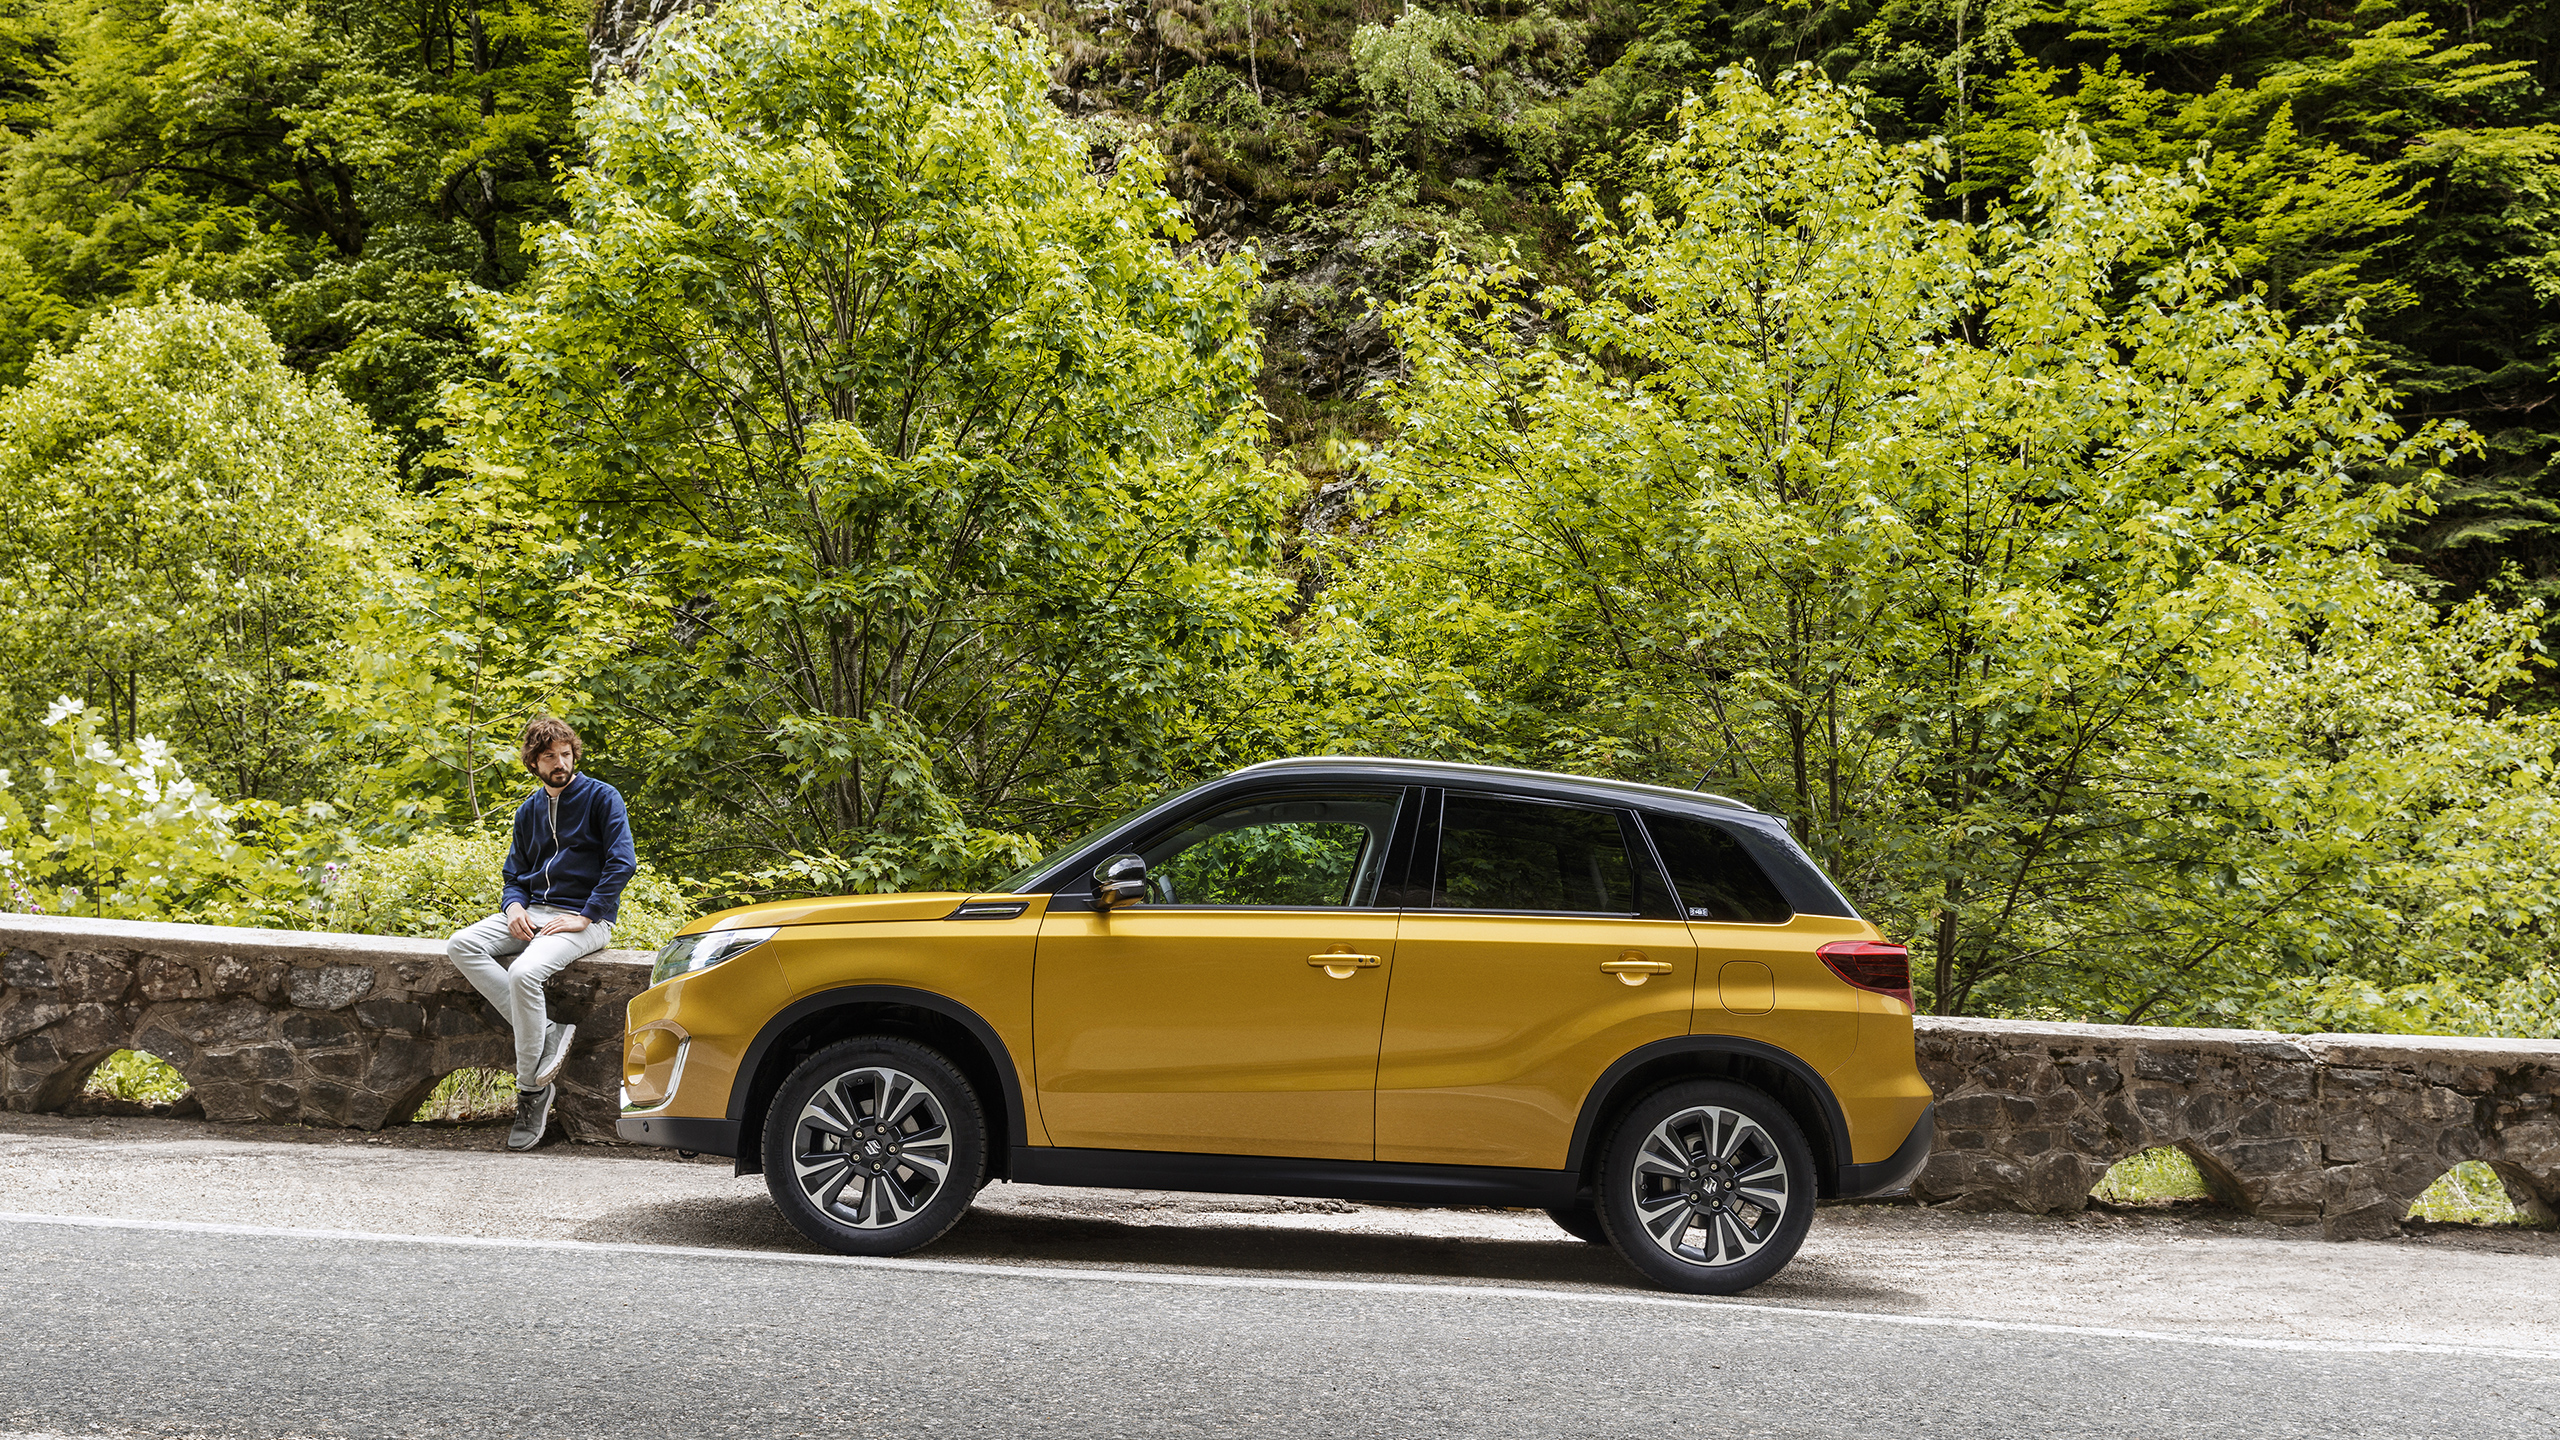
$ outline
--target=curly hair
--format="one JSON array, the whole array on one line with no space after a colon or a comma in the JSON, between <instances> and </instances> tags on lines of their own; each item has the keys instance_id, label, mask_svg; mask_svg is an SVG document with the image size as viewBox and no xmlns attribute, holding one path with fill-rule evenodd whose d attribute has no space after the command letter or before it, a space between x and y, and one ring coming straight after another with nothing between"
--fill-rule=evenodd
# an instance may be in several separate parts
<instances>
[{"instance_id":1,"label":"curly hair","mask_svg":"<svg viewBox=\"0 0 2560 1440\"><path fill-rule=\"evenodd\" d=\"M563 721L551 716L542 716L534 719L524 728L521 744L521 759L528 771L534 771L539 757L564 740L571 746L573 763L583 755L582 743L573 728Z\"/></svg>"}]
</instances>

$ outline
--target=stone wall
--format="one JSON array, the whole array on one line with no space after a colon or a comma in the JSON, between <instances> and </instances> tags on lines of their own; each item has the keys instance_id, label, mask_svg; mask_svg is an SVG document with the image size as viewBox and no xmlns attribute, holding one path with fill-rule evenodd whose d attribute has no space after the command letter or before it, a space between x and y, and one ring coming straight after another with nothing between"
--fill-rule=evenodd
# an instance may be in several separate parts
<instances>
[{"instance_id":1,"label":"stone wall","mask_svg":"<svg viewBox=\"0 0 2560 1440\"><path fill-rule=\"evenodd\" d=\"M141 1049L170 1062L187 1080L208 1119L375 1128L410 1117L443 1075L471 1066L513 1069L512 1038L503 1020L446 961L441 941L173 924L0 915L0 1109L55 1111L75 1098L95 1064L118 1049ZM570 965L548 985L552 1017L581 1027L561 1076L555 1113L573 1139L611 1140L617 1115L624 1005L647 984L649 956L606 950Z\"/></svg>"},{"instance_id":2,"label":"stone wall","mask_svg":"<svg viewBox=\"0 0 2560 1440\"><path fill-rule=\"evenodd\" d=\"M1919 1063L1939 1096L1936 1151L1914 1189L1923 1200L2042 1213L2077 1211L2114 1162L2156 1145L2184 1148L2226 1202L2269 1219L2312 1224L2337 1237L2390 1234L2417 1195L2456 1162L2490 1162L2522 1206L2546 1215L2560 1198L2560 1043L2123 1027L1923 1018L1918 1036ZM513 1064L505 1024L448 964L439 941L110 921L0 915L0 1108L51 1111L73 1101L93 1066L118 1048L146 1049L181 1070L209 1118L376 1128L411 1116L438 1079L458 1068ZM646 985L647 956L612 950L571 965L550 984L552 1014L580 1025L557 1111L575 1139L613 1139L624 1005Z\"/></svg>"},{"instance_id":3,"label":"stone wall","mask_svg":"<svg viewBox=\"0 0 2560 1440\"><path fill-rule=\"evenodd\" d=\"M1917 1039L1921 1066L1938 1096L1936 1150L1914 1189L1921 1199L2041 1213L2078 1211L2112 1163L2148 1148L2185 1149L2221 1199L2252 1214L2288 1223L2316 1223L2334 1239L2392 1234L2416 1197L2454 1164L2476 1160L2491 1163L2520 1207L2547 1219L2560 1195L2560 1042L2257 1032L1923 1018Z\"/></svg>"}]
</instances>

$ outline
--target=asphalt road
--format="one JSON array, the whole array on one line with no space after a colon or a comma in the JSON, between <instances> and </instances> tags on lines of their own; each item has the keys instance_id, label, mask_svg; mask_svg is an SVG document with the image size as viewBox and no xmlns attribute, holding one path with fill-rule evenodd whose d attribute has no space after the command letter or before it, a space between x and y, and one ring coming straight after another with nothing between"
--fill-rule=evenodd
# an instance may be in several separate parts
<instances>
[{"instance_id":1,"label":"asphalt road","mask_svg":"<svg viewBox=\"0 0 2560 1440\"><path fill-rule=\"evenodd\" d=\"M923 1255L883 1263L819 1255L781 1224L758 1180L661 1152L566 1146L507 1156L493 1131L345 1132L13 1115L0 1118L0 1440L42 1437L1029 1435L1272 1435L2445 1436L2560 1436L2560 1233L2445 1229L2353 1245L2197 1209L2043 1219L1888 1206L1825 1208L1798 1262L1746 1298L1699 1302L1650 1289L1608 1251L1569 1240L1536 1212L1443 1211L1271 1199L992 1186L954 1232Z\"/></svg>"},{"instance_id":2,"label":"asphalt road","mask_svg":"<svg viewBox=\"0 0 2560 1440\"><path fill-rule=\"evenodd\" d=\"M383 1437L928 1435L1975 1436L2550 1436L2560 1433L2560 1355L2360 1342L2233 1339L1699 1302L1665 1295L871 1260L566 1241L391 1238L131 1220L0 1220L9 1342L0 1352L0 1427L15 1433Z\"/></svg>"}]
</instances>

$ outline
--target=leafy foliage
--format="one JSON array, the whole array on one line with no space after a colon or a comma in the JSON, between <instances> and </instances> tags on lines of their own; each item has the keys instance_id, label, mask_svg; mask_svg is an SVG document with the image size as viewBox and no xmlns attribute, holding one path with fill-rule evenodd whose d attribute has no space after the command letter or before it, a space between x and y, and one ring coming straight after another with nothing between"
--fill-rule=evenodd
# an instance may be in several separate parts
<instances>
[{"instance_id":1,"label":"leafy foliage","mask_svg":"<svg viewBox=\"0 0 2560 1440\"><path fill-rule=\"evenodd\" d=\"M24 587L0 616L0 745L20 901L321 923L307 878L326 796L371 840L331 896L343 922L423 931L477 916L486 828L514 799L514 730L537 710L578 719L594 771L632 795L644 850L700 897L970 882L1143 791L1265 754L1359 747L1715 784L1783 810L1886 926L1923 937L1942 1008L2369 1028L2545 1025L2553 746L2531 598L2557 595L2554 11L2502 0L2451 12L2199 6L2187 0L1870 0L1813 9L1745 0L1172 1L989 14L959 0L738 0L659 35L639 72L583 99L585 9L550 1L0 0L0 382L0 548ZM78 745L29 723L62 694L84 697ZM1815 67L1773 92L1718 72ZM1219 884L1284 857L1233 855Z\"/></svg>"},{"instance_id":2,"label":"leafy foliage","mask_svg":"<svg viewBox=\"0 0 2560 1440\"><path fill-rule=\"evenodd\" d=\"M1928 151L1884 147L1856 119L1850 95L1801 70L1771 88L1735 73L1646 162L1659 181L1612 212L1580 190L1595 279L1590 295L1547 289L1542 333L1515 324L1516 268L1449 265L1390 321L1414 373L1386 399L1397 437L1376 461L1397 511L1373 549L1345 548L1344 618L1414 673L1454 671L1453 749L1719 788L1781 811L1886 927L1927 937L1935 1005L2159 1017L2388 944L2404 966L2521 960L2548 921L2549 727L2489 715L2486 702L2514 677L2534 617L2473 605L2444 620L2386 569L2377 536L2426 497L2426 469L2460 452L2459 430L2402 431L2362 359L2353 324L2291 328L2184 229L2198 197L2192 180L2100 165L2077 137L2050 140L2018 205L1971 229L1928 216Z\"/></svg>"},{"instance_id":3,"label":"leafy foliage","mask_svg":"<svg viewBox=\"0 0 2560 1440\"><path fill-rule=\"evenodd\" d=\"M5 238L44 298L20 303L28 334L64 342L103 308L149 298L177 284L252 307L302 363L334 379L413 452L443 384L467 365L468 335L446 292L454 280L509 284L525 272L524 229L553 215L572 84L585 74L585 6L561 0L445 0L421 6L365 0L111 0L105 4L32 0L22 23L29 41L6 79L41 96L7 156ZM10 306L9 267L0 261L0 307Z\"/></svg>"},{"instance_id":4,"label":"leafy foliage","mask_svg":"<svg viewBox=\"0 0 2560 1440\"><path fill-rule=\"evenodd\" d=\"M476 307L501 378L459 398L469 473L442 493L447 542L464 551L499 546L519 516L538 519L549 547L483 617L552 611L542 642L579 635L595 655L582 680L649 809L682 810L759 867L815 855L835 886L882 889L1004 869L1027 854L1008 826L1043 826L1113 787L1157 779L1194 670L1253 640L1278 591L1254 563L1274 510L1258 480L1247 260L1182 261L1171 244L1186 233L1145 147L1091 145L1051 110L1038 46L956 4L745 0L662 33L640 80L611 86L586 115L593 160L567 184L574 223L542 240L542 264L526 288Z\"/></svg>"},{"instance_id":5,"label":"leafy foliage","mask_svg":"<svg viewBox=\"0 0 2560 1440\"><path fill-rule=\"evenodd\" d=\"M2416 983L2388 984L2351 972L2284 980L2245 1007L2247 1022L2284 1031L2485 1036L2560 1039L2560 970L2545 963L2502 977L2464 977L2450 972Z\"/></svg>"},{"instance_id":6,"label":"leafy foliage","mask_svg":"<svg viewBox=\"0 0 2560 1440\"><path fill-rule=\"evenodd\" d=\"M319 907L312 869L336 844L325 805L297 812L260 800L223 805L189 779L167 746L152 736L112 747L80 701L65 698L45 717L53 747L31 777L0 769L0 874L7 882L11 908L28 913L308 928Z\"/></svg>"},{"instance_id":7,"label":"leafy foliage","mask_svg":"<svg viewBox=\"0 0 2560 1440\"><path fill-rule=\"evenodd\" d=\"M85 1084L86 1094L144 1104L168 1104L188 1095L190 1088L182 1075L174 1066L147 1052L126 1049L114 1052L96 1066Z\"/></svg>"},{"instance_id":8,"label":"leafy foliage","mask_svg":"<svg viewBox=\"0 0 2560 1440\"><path fill-rule=\"evenodd\" d=\"M364 846L332 872L324 928L356 933L441 938L498 911L499 873L510 841L506 832L457 832L434 830L396 846ZM655 951L694 914L678 885L644 862L626 885L611 940L615 948Z\"/></svg>"},{"instance_id":9,"label":"leafy foliage","mask_svg":"<svg viewBox=\"0 0 2560 1440\"><path fill-rule=\"evenodd\" d=\"M0 393L0 568L14 578L9 606L0 615L0 697L5 751L27 753L25 720L60 693L81 694L113 740L160 733L224 779L231 795L291 801L312 791L305 763L316 715L313 692L350 595L399 521L388 446L330 384L295 374L261 324L238 308L181 296L104 316L69 354L40 353L26 386Z\"/></svg>"}]
</instances>

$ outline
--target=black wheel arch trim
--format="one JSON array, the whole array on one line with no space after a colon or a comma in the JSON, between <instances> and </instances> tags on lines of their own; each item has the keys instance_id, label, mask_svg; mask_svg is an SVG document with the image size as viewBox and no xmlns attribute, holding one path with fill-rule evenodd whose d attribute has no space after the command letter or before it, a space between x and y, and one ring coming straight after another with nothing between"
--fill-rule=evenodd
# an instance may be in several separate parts
<instances>
[{"instance_id":1,"label":"black wheel arch trim","mask_svg":"<svg viewBox=\"0 0 2560 1440\"><path fill-rule=\"evenodd\" d=\"M935 992L907 986L866 984L821 991L795 1001L770 1017L746 1050L734 1078L727 1108L727 1123L736 1128L735 1153L745 1174L745 1151L761 1140L761 1126L753 1128L753 1140L748 1139L752 1123L747 1113L761 1071L776 1039L802 1020L824 1011L856 1005L899 1005L933 1012L959 1024L981 1045L1001 1087L1008 1152L1018 1151L1027 1145L1027 1118L1018 1074L1008 1048L994 1027L968 1006Z\"/></svg>"},{"instance_id":2,"label":"black wheel arch trim","mask_svg":"<svg viewBox=\"0 0 2560 1440\"><path fill-rule=\"evenodd\" d=\"M1771 1063L1802 1085L1811 1097L1824 1127L1822 1136L1808 1136L1828 1159L1817 1190L1826 1199L1843 1192L1852 1151L1845 1117L1831 1088L1811 1065L1777 1045L1741 1037L1713 1035L1686 1035L1652 1042L1627 1053L1605 1070L1587 1094L1568 1149L1566 1170L1586 1175L1595 1158L1600 1123L1616 1107L1627 1078L1650 1064L1693 1056L1728 1056Z\"/></svg>"}]
</instances>

